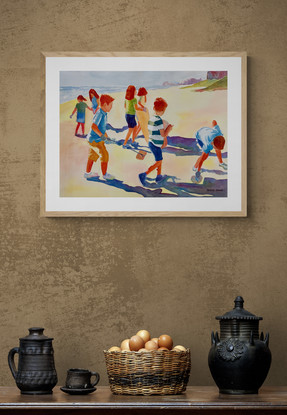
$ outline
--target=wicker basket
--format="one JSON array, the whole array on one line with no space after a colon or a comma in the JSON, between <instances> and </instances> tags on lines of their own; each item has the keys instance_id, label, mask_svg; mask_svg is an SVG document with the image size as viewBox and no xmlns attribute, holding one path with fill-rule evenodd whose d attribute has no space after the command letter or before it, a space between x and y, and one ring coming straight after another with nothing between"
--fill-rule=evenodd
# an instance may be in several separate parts
<instances>
[{"instance_id":1,"label":"wicker basket","mask_svg":"<svg viewBox=\"0 0 287 415\"><path fill-rule=\"evenodd\" d=\"M111 390L113 394L139 395L160 395L179 394L185 391L188 382L191 366L190 351L188 348L186 352L170 351L129 352L112 352L104 351L107 370Z\"/></svg>"}]
</instances>

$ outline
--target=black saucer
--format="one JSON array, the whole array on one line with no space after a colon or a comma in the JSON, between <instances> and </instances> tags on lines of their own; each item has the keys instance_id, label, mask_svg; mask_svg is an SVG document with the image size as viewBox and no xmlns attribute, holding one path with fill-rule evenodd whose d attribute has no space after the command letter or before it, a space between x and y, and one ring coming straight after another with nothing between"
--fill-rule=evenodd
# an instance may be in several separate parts
<instances>
[{"instance_id":1,"label":"black saucer","mask_svg":"<svg viewBox=\"0 0 287 415\"><path fill-rule=\"evenodd\" d=\"M64 387L60 387L61 390L66 393L73 395L83 395L88 394L95 391L96 389L95 387L87 388L80 388L80 389Z\"/></svg>"}]
</instances>

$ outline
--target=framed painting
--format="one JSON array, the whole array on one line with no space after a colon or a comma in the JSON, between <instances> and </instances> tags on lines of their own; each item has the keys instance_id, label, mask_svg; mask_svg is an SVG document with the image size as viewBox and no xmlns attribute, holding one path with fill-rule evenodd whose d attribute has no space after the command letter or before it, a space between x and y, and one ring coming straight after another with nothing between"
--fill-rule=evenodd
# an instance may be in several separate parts
<instances>
[{"instance_id":1,"label":"framed painting","mask_svg":"<svg viewBox=\"0 0 287 415\"><path fill-rule=\"evenodd\" d=\"M44 120L42 153L41 196L41 215L46 216L246 216L246 69L247 57L245 52L199 53L157 53L153 52L115 53L50 53L43 53L43 108Z\"/></svg>"}]
</instances>

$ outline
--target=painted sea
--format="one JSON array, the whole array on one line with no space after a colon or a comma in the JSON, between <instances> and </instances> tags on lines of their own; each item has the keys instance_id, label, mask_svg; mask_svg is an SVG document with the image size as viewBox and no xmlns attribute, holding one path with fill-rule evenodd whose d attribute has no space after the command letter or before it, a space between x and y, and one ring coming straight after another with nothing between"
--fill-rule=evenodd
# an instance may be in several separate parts
<instances>
[{"instance_id":1,"label":"painted sea","mask_svg":"<svg viewBox=\"0 0 287 415\"><path fill-rule=\"evenodd\" d=\"M60 104L76 99L78 95L82 95L87 98L89 97L89 90L92 88L96 90L99 95L104 94L110 94L125 91L127 86L110 86L106 87L100 86L101 87L93 86L83 86L79 87L67 86L60 86ZM168 86L159 85L155 85L149 88L149 90L153 90L164 89L168 88Z\"/></svg>"}]
</instances>

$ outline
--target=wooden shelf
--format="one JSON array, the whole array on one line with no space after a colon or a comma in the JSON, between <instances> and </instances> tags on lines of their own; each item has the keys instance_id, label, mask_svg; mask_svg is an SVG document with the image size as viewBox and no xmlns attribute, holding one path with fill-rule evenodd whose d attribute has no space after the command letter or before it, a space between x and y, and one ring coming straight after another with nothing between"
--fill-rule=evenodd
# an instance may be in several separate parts
<instances>
[{"instance_id":1,"label":"wooden shelf","mask_svg":"<svg viewBox=\"0 0 287 415\"><path fill-rule=\"evenodd\" d=\"M21 395L19 390L15 387L0 387L0 415L10 414L53 415L59 414L72 415L102 415L106 414L125 415L129 414L142 415L153 415L157 414L172 415L180 414L184 415L215 414L244 414L263 415L274 414L277 410L281 414L287 414L287 387L267 387L260 389L259 395L219 395L217 387L188 387L186 392L181 395L147 396L113 395L108 387L99 387L94 393L82 396L78 395L69 395L62 392L59 387L54 388L53 395Z\"/></svg>"}]
</instances>

